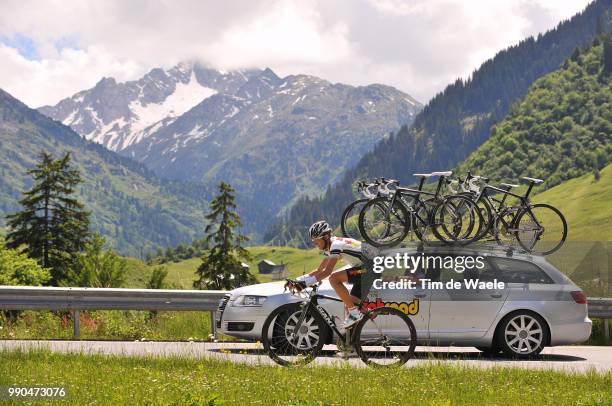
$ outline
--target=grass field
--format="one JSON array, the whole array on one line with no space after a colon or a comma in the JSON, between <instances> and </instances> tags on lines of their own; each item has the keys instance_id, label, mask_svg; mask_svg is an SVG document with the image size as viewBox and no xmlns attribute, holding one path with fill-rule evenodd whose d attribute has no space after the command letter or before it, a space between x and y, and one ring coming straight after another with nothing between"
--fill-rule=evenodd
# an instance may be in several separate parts
<instances>
[{"instance_id":1,"label":"grass field","mask_svg":"<svg viewBox=\"0 0 612 406\"><path fill-rule=\"evenodd\" d=\"M601 177L597 182L592 173L565 182L555 187L534 196L532 200L536 203L548 203L558 208L564 215L568 223L568 240L573 241L612 241L612 165L608 165L601 172Z\"/></svg>"},{"instance_id":2,"label":"grass field","mask_svg":"<svg viewBox=\"0 0 612 406\"><path fill-rule=\"evenodd\" d=\"M476 404L499 405L557 405L562 404L607 405L612 397L612 373L567 374L558 372L501 368L485 370L435 364L397 370L352 369L344 367L284 368L272 366L235 364L205 359L120 357L116 356L55 354L45 350L0 352L0 385L29 385L62 386L67 389L69 404L158 404L201 405L211 404L312 405L412 405L472 405Z\"/></svg>"},{"instance_id":3,"label":"grass field","mask_svg":"<svg viewBox=\"0 0 612 406\"><path fill-rule=\"evenodd\" d=\"M307 250L289 247L267 246L257 246L247 248L252 256L251 260L247 262L250 266L250 270L257 278L261 282L267 282L271 281L271 276L266 274L259 274L257 265L261 260L266 259L270 260L277 264L286 263L290 277L296 277L304 273L309 272L318 266L323 257L318 252L316 249ZM167 282L182 289L191 289L193 281L195 280L195 272L201 263L201 258L194 258L174 263L169 263L162 265L168 268ZM145 264L144 268L134 269L136 275L130 279L136 283L149 277L141 276L148 275L153 267L147 267ZM145 286L141 283L133 286Z\"/></svg>"}]
</instances>

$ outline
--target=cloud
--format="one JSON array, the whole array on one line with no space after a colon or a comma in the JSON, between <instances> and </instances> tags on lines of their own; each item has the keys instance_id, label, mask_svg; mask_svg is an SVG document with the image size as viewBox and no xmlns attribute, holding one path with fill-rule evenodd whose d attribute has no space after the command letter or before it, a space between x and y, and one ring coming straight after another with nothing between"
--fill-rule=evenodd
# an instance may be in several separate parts
<instances>
[{"instance_id":1,"label":"cloud","mask_svg":"<svg viewBox=\"0 0 612 406\"><path fill-rule=\"evenodd\" d=\"M33 106L54 103L80 90L91 87L103 76L124 80L136 79L154 67L169 67L183 60L199 60L218 68L270 67L282 75L302 73L317 75L331 81L362 85L376 82L392 85L425 102L457 77L464 77L501 49L516 43L526 36L547 30L584 8L588 0L519 0L497 1L429 0L292 0L254 1L226 0L222 2L195 0L172 1L120 0L89 2L78 0L4 0L0 5L0 87Z\"/></svg>"},{"instance_id":2,"label":"cloud","mask_svg":"<svg viewBox=\"0 0 612 406\"><path fill-rule=\"evenodd\" d=\"M77 50L68 48L60 50L57 58L34 60L26 58L14 48L0 44L0 87L7 91L27 104L36 107L49 103L54 103L67 96L92 86L104 76L111 76L121 80L127 80L138 76L141 72L140 66L131 61L119 61L103 49L93 46L85 50Z\"/></svg>"},{"instance_id":3,"label":"cloud","mask_svg":"<svg viewBox=\"0 0 612 406\"><path fill-rule=\"evenodd\" d=\"M320 16L314 8L298 7L288 2L279 4L268 13L245 24L236 24L226 28L220 38L205 51L204 60L225 68L238 68L246 66L260 67L269 65L320 64L327 65L337 63L351 58L351 48L347 36L347 27L340 22L325 26L319 24Z\"/></svg>"}]
</instances>

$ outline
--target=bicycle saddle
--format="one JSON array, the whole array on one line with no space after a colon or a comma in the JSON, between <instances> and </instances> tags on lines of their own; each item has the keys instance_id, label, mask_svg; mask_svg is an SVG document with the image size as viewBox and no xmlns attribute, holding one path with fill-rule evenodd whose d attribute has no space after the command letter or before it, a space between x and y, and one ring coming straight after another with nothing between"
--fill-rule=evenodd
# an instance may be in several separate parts
<instances>
[{"instance_id":1,"label":"bicycle saddle","mask_svg":"<svg viewBox=\"0 0 612 406\"><path fill-rule=\"evenodd\" d=\"M414 173L413 176L422 177L428 178L428 177L432 176L432 174L418 173Z\"/></svg>"},{"instance_id":2,"label":"bicycle saddle","mask_svg":"<svg viewBox=\"0 0 612 406\"><path fill-rule=\"evenodd\" d=\"M531 182L535 184L538 184L543 182L543 180L535 178L525 177L521 177L521 179L526 181Z\"/></svg>"},{"instance_id":3,"label":"bicycle saddle","mask_svg":"<svg viewBox=\"0 0 612 406\"><path fill-rule=\"evenodd\" d=\"M501 186L504 186L510 189L512 188L519 187L519 185L506 183L500 183Z\"/></svg>"},{"instance_id":4,"label":"bicycle saddle","mask_svg":"<svg viewBox=\"0 0 612 406\"><path fill-rule=\"evenodd\" d=\"M443 176L448 177L446 176L450 176L454 173L451 171L442 171L438 172L433 172L432 171L431 176Z\"/></svg>"}]
</instances>

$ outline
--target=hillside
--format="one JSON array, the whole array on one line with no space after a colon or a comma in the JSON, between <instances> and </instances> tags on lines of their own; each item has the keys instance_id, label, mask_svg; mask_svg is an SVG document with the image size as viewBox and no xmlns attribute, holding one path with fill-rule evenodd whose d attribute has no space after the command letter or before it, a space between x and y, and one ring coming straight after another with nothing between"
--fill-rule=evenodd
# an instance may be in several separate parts
<instances>
[{"instance_id":1,"label":"hillside","mask_svg":"<svg viewBox=\"0 0 612 406\"><path fill-rule=\"evenodd\" d=\"M457 168L458 173L464 173L467 169L498 180L513 181L522 176L528 176L545 179L542 188L547 188L589 172L601 169L612 161L612 34L600 37L587 47L578 50L556 71L540 78L532 85L527 95L510 113L505 119L491 129L491 137ZM604 61L604 47L608 48L607 67Z\"/></svg>"},{"instance_id":2,"label":"hillside","mask_svg":"<svg viewBox=\"0 0 612 406\"><path fill-rule=\"evenodd\" d=\"M545 202L553 205L562 211L568 223L568 240L559 252L549 257L550 261L588 292L590 296L601 296L610 297L612 293L612 277L610 265L612 261L612 211L609 206L612 201L612 163L600 171L600 179L596 180L593 174L589 173L578 178L570 180L534 196L533 202Z\"/></svg>"},{"instance_id":3,"label":"hillside","mask_svg":"<svg viewBox=\"0 0 612 406\"><path fill-rule=\"evenodd\" d=\"M587 174L580 177L566 181L559 185L534 196L532 201L536 203L548 203L560 209L566 218L569 227L568 240L573 241L612 241L612 210L610 206L612 199L612 163L600 171L600 179L596 180L592 173Z\"/></svg>"},{"instance_id":4,"label":"hillside","mask_svg":"<svg viewBox=\"0 0 612 406\"><path fill-rule=\"evenodd\" d=\"M339 183L330 188L323 197L312 199L301 199L290 211L288 217L268 230L264 239L278 243L291 242L296 243L296 234L304 232L309 224L318 219L326 218L336 225L344 208L354 197L353 183L358 179L382 176L399 179L406 184L414 183L412 173L451 169L466 158L490 136L492 125L502 120L515 102L525 97L530 86L539 78L557 69L565 59L569 58L576 47L590 41L595 37L597 26L605 31L612 27L612 2L608 0L598 0L590 4L584 11L537 38L530 37L499 53L483 64L466 80L459 79L433 98L417 116L412 127L403 127L394 135L381 141L374 149L360 160L355 167L347 172Z\"/></svg>"},{"instance_id":5,"label":"hillside","mask_svg":"<svg viewBox=\"0 0 612 406\"><path fill-rule=\"evenodd\" d=\"M196 185L182 185L158 180L154 175L140 164L109 151L100 145L85 140L69 128L31 109L0 89L0 190L0 229L5 226L5 216L20 209L18 203L22 192L31 186L31 180L26 172L36 164L39 152L45 150L57 156L68 151L72 152L73 163L80 171L85 182L78 188L78 196L92 212L92 228L104 235L116 250L125 255L141 257L147 252L159 247L172 246L191 239L203 229L203 211L208 198L204 188Z\"/></svg>"}]
</instances>

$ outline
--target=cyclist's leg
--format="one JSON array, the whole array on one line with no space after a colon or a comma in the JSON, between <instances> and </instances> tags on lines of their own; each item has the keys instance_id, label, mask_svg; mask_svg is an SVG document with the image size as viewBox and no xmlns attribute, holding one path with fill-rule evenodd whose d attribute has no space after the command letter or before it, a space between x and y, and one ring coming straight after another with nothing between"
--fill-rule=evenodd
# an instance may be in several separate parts
<instances>
[{"instance_id":1,"label":"cyclist's leg","mask_svg":"<svg viewBox=\"0 0 612 406\"><path fill-rule=\"evenodd\" d=\"M351 308L360 302L360 299L351 295L345 285L349 280L347 269L352 267L348 266L339 269L330 275L329 280L332 287L346 306L346 308Z\"/></svg>"}]
</instances>

